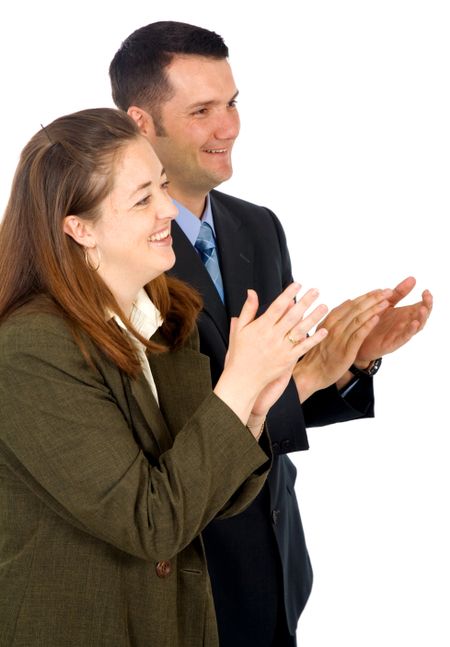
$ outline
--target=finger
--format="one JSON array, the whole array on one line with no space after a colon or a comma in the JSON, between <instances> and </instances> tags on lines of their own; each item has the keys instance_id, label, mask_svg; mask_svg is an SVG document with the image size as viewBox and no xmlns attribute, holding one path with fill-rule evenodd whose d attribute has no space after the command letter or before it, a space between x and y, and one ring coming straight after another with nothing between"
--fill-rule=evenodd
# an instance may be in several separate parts
<instances>
[{"instance_id":1,"label":"finger","mask_svg":"<svg viewBox=\"0 0 450 647\"><path fill-rule=\"evenodd\" d=\"M327 305L321 304L314 309L308 316L299 320L288 330L286 334L289 340L302 340L312 328L317 325L320 320L324 317L327 312ZM325 324L320 327L326 329Z\"/></svg>"},{"instance_id":2,"label":"finger","mask_svg":"<svg viewBox=\"0 0 450 647\"><path fill-rule=\"evenodd\" d=\"M343 335L349 336L362 327L375 316L380 314L390 306L390 302L386 299L379 301L377 296L371 299L368 299L358 307L353 309L351 313L351 317L346 317L345 321L341 322L343 329Z\"/></svg>"},{"instance_id":3,"label":"finger","mask_svg":"<svg viewBox=\"0 0 450 647\"><path fill-rule=\"evenodd\" d=\"M426 323L431 313L433 306L433 298L431 294L427 289L422 294L422 301L415 304L411 307L416 311L413 316L419 323L419 330L422 330Z\"/></svg>"},{"instance_id":4,"label":"finger","mask_svg":"<svg viewBox=\"0 0 450 647\"><path fill-rule=\"evenodd\" d=\"M230 322L229 340L231 341L231 340L234 336L236 332L237 326L237 318L235 317L231 317Z\"/></svg>"},{"instance_id":5,"label":"finger","mask_svg":"<svg viewBox=\"0 0 450 647\"><path fill-rule=\"evenodd\" d=\"M423 324L422 326L419 320L413 320L409 325L406 333L409 339L413 336L423 328Z\"/></svg>"},{"instance_id":6,"label":"finger","mask_svg":"<svg viewBox=\"0 0 450 647\"><path fill-rule=\"evenodd\" d=\"M400 301L412 291L416 284L416 278L412 277L408 277L401 282L393 289L393 293L390 299L391 305L396 305Z\"/></svg>"},{"instance_id":7,"label":"finger","mask_svg":"<svg viewBox=\"0 0 450 647\"><path fill-rule=\"evenodd\" d=\"M388 348L384 354L388 353L393 352L409 341L420 329L420 325L418 321L414 320L404 327L402 331L397 333L395 337L390 343Z\"/></svg>"},{"instance_id":8,"label":"finger","mask_svg":"<svg viewBox=\"0 0 450 647\"><path fill-rule=\"evenodd\" d=\"M300 284L294 282L287 287L272 303L263 315L260 316L274 325L284 316L286 312L292 309L292 304L293 302L295 307L294 298L301 288Z\"/></svg>"},{"instance_id":9,"label":"finger","mask_svg":"<svg viewBox=\"0 0 450 647\"><path fill-rule=\"evenodd\" d=\"M292 345L292 354L298 359L304 355L312 348L317 345L327 337L328 331L324 328L320 328L308 337L304 337L303 339Z\"/></svg>"},{"instance_id":10,"label":"finger","mask_svg":"<svg viewBox=\"0 0 450 647\"><path fill-rule=\"evenodd\" d=\"M423 329L427 321L431 311L424 305L419 309L419 311L415 319L410 323L417 323L417 330L414 332L417 332Z\"/></svg>"},{"instance_id":11,"label":"finger","mask_svg":"<svg viewBox=\"0 0 450 647\"><path fill-rule=\"evenodd\" d=\"M367 309L376 303L386 299L391 299L394 290L388 289L377 289L366 293L352 300L352 302L355 308L359 310Z\"/></svg>"},{"instance_id":12,"label":"finger","mask_svg":"<svg viewBox=\"0 0 450 647\"><path fill-rule=\"evenodd\" d=\"M277 328L281 336L288 334L291 329L298 326L303 319L305 312L313 303L316 300L319 293L317 289L310 289L295 303L293 307L286 311L276 324ZM311 325L306 325L303 331L302 335L306 334L307 330L311 329ZM326 314L327 310L326 306L323 306L321 311L323 316ZM315 319L316 323L319 319Z\"/></svg>"},{"instance_id":13,"label":"finger","mask_svg":"<svg viewBox=\"0 0 450 647\"><path fill-rule=\"evenodd\" d=\"M239 316L236 321L235 330L240 330L250 323L254 320L258 309L259 302L257 293L251 289L247 289L247 298L243 305Z\"/></svg>"},{"instance_id":14,"label":"finger","mask_svg":"<svg viewBox=\"0 0 450 647\"><path fill-rule=\"evenodd\" d=\"M430 312L431 312L433 305L433 297L429 290L425 290L422 294L422 301L425 306L428 310Z\"/></svg>"},{"instance_id":15,"label":"finger","mask_svg":"<svg viewBox=\"0 0 450 647\"><path fill-rule=\"evenodd\" d=\"M362 325L355 330L348 338L347 349L349 353L357 353L362 344L368 336L380 321L380 315L375 314Z\"/></svg>"},{"instance_id":16,"label":"finger","mask_svg":"<svg viewBox=\"0 0 450 647\"><path fill-rule=\"evenodd\" d=\"M319 294L319 290L315 288L310 288L312 289L307 290L303 296L297 300L296 305L298 306L297 311L304 313L310 307L317 298Z\"/></svg>"},{"instance_id":17,"label":"finger","mask_svg":"<svg viewBox=\"0 0 450 647\"><path fill-rule=\"evenodd\" d=\"M392 295L392 290L385 290L377 289L366 293L352 300L348 300L344 302L329 314L324 323L326 327L330 328L337 326L344 328L350 324L354 318L358 317L365 311L376 306L376 304L389 299Z\"/></svg>"}]
</instances>

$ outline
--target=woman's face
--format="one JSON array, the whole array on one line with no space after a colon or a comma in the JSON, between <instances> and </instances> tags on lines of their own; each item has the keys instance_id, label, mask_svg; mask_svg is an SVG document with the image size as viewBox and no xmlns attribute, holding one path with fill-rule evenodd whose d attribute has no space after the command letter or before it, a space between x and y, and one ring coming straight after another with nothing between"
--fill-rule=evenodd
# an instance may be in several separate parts
<instances>
[{"instance_id":1,"label":"woman's face","mask_svg":"<svg viewBox=\"0 0 450 647\"><path fill-rule=\"evenodd\" d=\"M92 264L97 262L96 251L100 262L98 272L123 307L127 307L128 301L132 302L140 288L174 265L175 259L170 232L172 219L177 215L177 210L167 192L168 182L162 165L146 139L140 137L128 145L120 155L116 163L113 189L100 206L100 216L92 226L92 232L98 249L91 251Z\"/></svg>"}]
</instances>

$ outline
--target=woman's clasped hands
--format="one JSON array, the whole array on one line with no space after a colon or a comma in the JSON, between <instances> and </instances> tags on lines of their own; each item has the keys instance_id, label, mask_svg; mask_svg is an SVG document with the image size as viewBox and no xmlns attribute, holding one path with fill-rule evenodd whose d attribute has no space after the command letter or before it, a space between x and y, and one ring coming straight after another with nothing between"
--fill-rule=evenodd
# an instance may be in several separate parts
<instances>
[{"instance_id":1,"label":"woman's clasped hands","mask_svg":"<svg viewBox=\"0 0 450 647\"><path fill-rule=\"evenodd\" d=\"M327 330L322 327L314 332L310 332L326 314L328 310L323 303L307 313L318 297L318 290L312 288L297 300L295 299L301 287L298 283L291 283L272 303L262 315L256 317L259 304L258 296L254 290L248 290L248 295L239 316L231 319L229 347L224 370L214 390L217 396L223 400L249 428L255 437L259 436L263 422L270 408L278 399L285 389L292 374L293 369L300 357L323 340L327 334Z\"/></svg>"}]
</instances>

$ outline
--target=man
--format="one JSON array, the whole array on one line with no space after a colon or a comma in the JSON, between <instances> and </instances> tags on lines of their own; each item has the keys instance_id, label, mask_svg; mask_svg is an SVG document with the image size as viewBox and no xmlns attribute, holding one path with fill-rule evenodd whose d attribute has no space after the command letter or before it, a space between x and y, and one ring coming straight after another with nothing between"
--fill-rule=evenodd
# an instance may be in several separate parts
<instances>
[{"instance_id":1,"label":"man","mask_svg":"<svg viewBox=\"0 0 450 647\"><path fill-rule=\"evenodd\" d=\"M179 209L179 217L171 229L177 261L173 272L199 290L205 303L199 324L202 351L210 357L213 382L218 378L225 360L230 317L238 315L249 288L256 289L262 309L292 281L290 261L283 229L272 211L213 190L232 175L231 152L240 127L236 105L237 91L228 60L228 50L221 37L205 29L176 22L157 22L135 31L122 45L109 67L115 104L130 114L153 145L164 166L170 181L169 190ZM380 365L380 357L409 340L424 324L431 308L431 295L426 291L421 302L405 308L395 308L396 303L413 289L415 281L409 277L392 291L374 291L334 308L323 323L330 333L320 345L305 355L298 364L290 384L267 418L274 458L267 484L245 513L226 521L213 521L203 534L216 608L221 647L282 647L295 644L296 625L312 587L312 573L294 491L295 468L286 453L309 448L305 427L373 416L372 376Z\"/></svg>"}]
</instances>

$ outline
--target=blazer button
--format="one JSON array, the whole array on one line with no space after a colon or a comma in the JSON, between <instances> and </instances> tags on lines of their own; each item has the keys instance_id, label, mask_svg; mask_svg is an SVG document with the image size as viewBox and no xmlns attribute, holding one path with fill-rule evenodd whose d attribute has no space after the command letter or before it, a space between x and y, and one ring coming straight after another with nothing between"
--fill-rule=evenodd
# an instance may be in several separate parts
<instances>
[{"instance_id":1,"label":"blazer button","mask_svg":"<svg viewBox=\"0 0 450 647\"><path fill-rule=\"evenodd\" d=\"M171 572L171 562L167 560L164 560L157 563L155 568L157 576L161 578L164 578L169 576Z\"/></svg>"}]
</instances>

